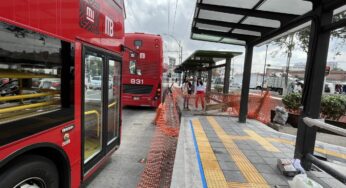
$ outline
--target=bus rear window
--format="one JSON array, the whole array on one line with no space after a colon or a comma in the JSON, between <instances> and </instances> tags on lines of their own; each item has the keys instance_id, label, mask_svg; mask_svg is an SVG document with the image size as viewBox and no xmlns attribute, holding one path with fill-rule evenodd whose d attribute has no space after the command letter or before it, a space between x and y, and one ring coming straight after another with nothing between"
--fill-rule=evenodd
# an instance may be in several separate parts
<instances>
[{"instance_id":1,"label":"bus rear window","mask_svg":"<svg viewBox=\"0 0 346 188\"><path fill-rule=\"evenodd\" d=\"M142 40L135 40L134 43L135 47L137 48L142 47Z\"/></svg>"},{"instance_id":2,"label":"bus rear window","mask_svg":"<svg viewBox=\"0 0 346 188\"><path fill-rule=\"evenodd\" d=\"M8 123L14 123L23 119L32 118L46 114L59 112L72 107L73 101L73 47L71 44L52 37L4 23L0 23L0 116L0 125ZM43 123L37 121L38 124ZM60 117L56 117L58 120Z\"/></svg>"}]
</instances>

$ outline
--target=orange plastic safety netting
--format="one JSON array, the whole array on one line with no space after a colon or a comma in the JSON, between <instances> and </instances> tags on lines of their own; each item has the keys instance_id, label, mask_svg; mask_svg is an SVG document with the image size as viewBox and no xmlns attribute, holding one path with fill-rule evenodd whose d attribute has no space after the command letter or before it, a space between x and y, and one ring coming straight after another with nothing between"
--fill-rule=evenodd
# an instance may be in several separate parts
<instances>
[{"instance_id":1,"label":"orange plastic safety netting","mask_svg":"<svg viewBox=\"0 0 346 188\"><path fill-rule=\"evenodd\" d=\"M154 122L156 126L155 133L151 142L150 150L147 156L147 161L139 182L137 188L166 188L170 187L171 180L178 138L179 131L180 121L179 113L177 105L177 99L178 91L175 89L173 89L173 93L166 96L165 102L158 107L156 116Z\"/></svg>"},{"instance_id":2,"label":"orange plastic safety netting","mask_svg":"<svg viewBox=\"0 0 346 188\"><path fill-rule=\"evenodd\" d=\"M251 93L249 94L248 103L248 118L255 119L256 119L264 123L268 123L270 122L271 114L271 110L274 110L276 106L282 106L282 103L280 99L270 96L270 92L265 91L267 92L259 93ZM227 110L231 116L237 116L239 115L241 95L240 93L233 93L225 95L223 94L212 93L212 94L208 96L211 100L212 101L222 102L226 104L227 104L228 108Z\"/></svg>"}]
</instances>

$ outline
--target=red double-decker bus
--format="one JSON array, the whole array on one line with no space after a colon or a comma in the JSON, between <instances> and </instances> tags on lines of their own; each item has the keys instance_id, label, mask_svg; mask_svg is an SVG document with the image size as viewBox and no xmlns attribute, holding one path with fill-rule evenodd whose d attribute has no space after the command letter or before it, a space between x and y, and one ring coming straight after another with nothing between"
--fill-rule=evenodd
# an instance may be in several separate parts
<instances>
[{"instance_id":1,"label":"red double-decker bus","mask_svg":"<svg viewBox=\"0 0 346 188\"><path fill-rule=\"evenodd\" d=\"M0 157L0 188L25 187L55 188L78 187L94 173L118 147L120 143L121 115L121 50L124 43L124 4L122 0L13 0L1 2L0 7ZM93 83L96 87L90 87Z\"/></svg>"},{"instance_id":2,"label":"red double-decker bus","mask_svg":"<svg viewBox=\"0 0 346 188\"><path fill-rule=\"evenodd\" d=\"M123 80L122 78L123 89L122 102L124 106L140 106L157 107L160 105L162 98L162 85L163 63L163 46L162 37L159 35L140 33L125 33L125 46L132 50L127 50L124 54L123 73L122 71Z\"/></svg>"}]
</instances>

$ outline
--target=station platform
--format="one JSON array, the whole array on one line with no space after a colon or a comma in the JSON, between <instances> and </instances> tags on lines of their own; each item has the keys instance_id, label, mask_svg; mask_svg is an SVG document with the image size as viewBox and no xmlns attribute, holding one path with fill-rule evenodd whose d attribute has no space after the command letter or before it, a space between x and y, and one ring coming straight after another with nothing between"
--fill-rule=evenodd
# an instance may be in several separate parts
<instances>
[{"instance_id":1,"label":"station platform","mask_svg":"<svg viewBox=\"0 0 346 188\"><path fill-rule=\"evenodd\" d=\"M243 124L237 122L237 118L222 116L216 116L198 115L190 111L183 111L176 155L171 186L172 188L193 187L227 188L272 187L289 187L288 181L292 179L283 176L277 168L277 159L284 158L292 159L294 152L295 136L290 135L278 132L255 120L247 120L247 123ZM320 142L316 142L315 154L325 158L340 171L346 173L346 148ZM317 170L308 172L308 176L318 182L324 187L333 187L342 188L346 186L332 177L322 171Z\"/></svg>"}]
</instances>

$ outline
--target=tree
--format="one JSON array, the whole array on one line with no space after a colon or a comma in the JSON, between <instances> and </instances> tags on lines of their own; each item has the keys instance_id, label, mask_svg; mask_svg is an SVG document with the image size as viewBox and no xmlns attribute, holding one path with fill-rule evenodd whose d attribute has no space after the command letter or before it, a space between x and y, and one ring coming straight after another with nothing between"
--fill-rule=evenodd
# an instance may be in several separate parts
<instances>
[{"instance_id":1,"label":"tree","mask_svg":"<svg viewBox=\"0 0 346 188\"><path fill-rule=\"evenodd\" d=\"M273 41L273 44L279 46L280 48L285 50L285 54L289 53L290 50L294 50L296 47L296 45L301 48L304 52L308 53L309 42L310 36L311 27L309 26L308 26L296 32L282 37L278 39ZM335 57L341 55L341 50L344 45L345 45L346 39L346 27L345 27L338 29L331 32L332 40L338 39L335 44L333 49L331 50L335 53ZM333 18L333 22L336 22L341 20L346 19L346 11L336 14ZM288 40L291 35L295 39L293 43L289 43L289 40ZM274 56L278 53L277 52L273 54Z\"/></svg>"}]
</instances>

